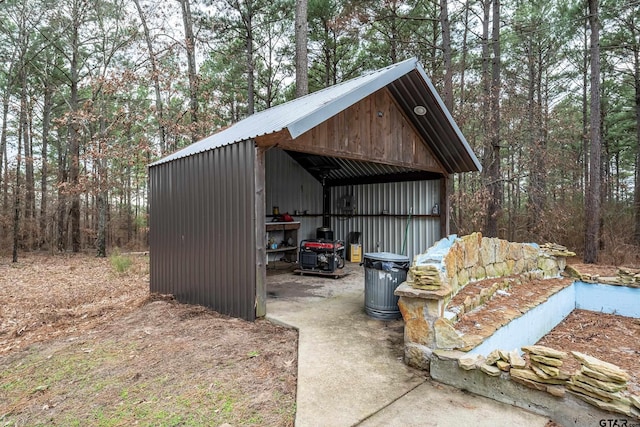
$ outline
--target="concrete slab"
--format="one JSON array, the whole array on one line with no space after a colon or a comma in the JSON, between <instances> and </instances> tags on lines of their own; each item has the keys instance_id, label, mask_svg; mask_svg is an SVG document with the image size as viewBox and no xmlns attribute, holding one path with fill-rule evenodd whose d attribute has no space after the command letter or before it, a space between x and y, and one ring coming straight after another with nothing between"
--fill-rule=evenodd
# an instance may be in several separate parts
<instances>
[{"instance_id":1,"label":"concrete slab","mask_svg":"<svg viewBox=\"0 0 640 427\"><path fill-rule=\"evenodd\" d=\"M343 426L434 425L445 426L476 425L481 420L488 426L512 425L527 426L545 426L547 419L508 405L464 393L455 388L428 381L426 373L412 369L403 363L403 320L389 321L374 320L364 313L364 276L362 267L349 263L345 267L350 274L340 279L294 275L286 271L269 272L268 281L267 319L299 329L298 374L296 426Z\"/></svg>"},{"instance_id":2,"label":"concrete slab","mask_svg":"<svg viewBox=\"0 0 640 427\"><path fill-rule=\"evenodd\" d=\"M364 427L375 427L379 426L394 427L427 427L431 426L446 427L474 426L479 427L545 426L548 419L504 403L500 403L484 397L471 394L449 386L435 382L430 380L424 383L358 425Z\"/></svg>"}]
</instances>

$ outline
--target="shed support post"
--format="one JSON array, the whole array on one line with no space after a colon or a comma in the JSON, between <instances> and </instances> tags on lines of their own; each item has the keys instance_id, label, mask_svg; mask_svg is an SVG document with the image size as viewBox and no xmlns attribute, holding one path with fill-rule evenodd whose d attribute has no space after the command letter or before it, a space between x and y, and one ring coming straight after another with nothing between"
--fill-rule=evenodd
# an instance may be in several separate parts
<instances>
[{"instance_id":1,"label":"shed support post","mask_svg":"<svg viewBox=\"0 0 640 427\"><path fill-rule=\"evenodd\" d=\"M440 238L444 238L450 234L450 220L449 203L450 197L448 181L452 178L450 177L452 176L444 174L440 180L441 184L440 187L440 228L441 234Z\"/></svg>"},{"instance_id":2,"label":"shed support post","mask_svg":"<svg viewBox=\"0 0 640 427\"><path fill-rule=\"evenodd\" d=\"M265 148L259 147L255 147L255 161L254 165L255 189L255 226L256 276L256 304L255 308L256 312L256 317L264 317L266 313L267 285L266 268L266 250L264 242L264 237L266 233L265 218L266 218L265 203Z\"/></svg>"},{"instance_id":3,"label":"shed support post","mask_svg":"<svg viewBox=\"0 0 640 427\"><path fill-rule=\"evenodd\" d=\"M328 185L323 185L323 216L322 225L327 228L331 228L331 219L330 215L331 207L331 189Z\"/></svg>"}]
</instances>

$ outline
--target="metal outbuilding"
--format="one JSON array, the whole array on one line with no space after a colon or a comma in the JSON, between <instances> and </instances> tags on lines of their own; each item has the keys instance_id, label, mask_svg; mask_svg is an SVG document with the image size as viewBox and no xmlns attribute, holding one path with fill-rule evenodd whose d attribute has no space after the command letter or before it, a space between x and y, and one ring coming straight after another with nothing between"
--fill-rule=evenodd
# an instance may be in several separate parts
<instances>
[{"instance_id":1,"label":"metal outbuilding","mask_svg":"<svg viewBox=\"0 0 640 427\"><path fill-rule=\"evenodd\" d=\"M481 170L480 164L418 61L414 58L376 71L255 114L213 135L174 153L150 165L150 291L174 295L179 301L204 305L222 313L251 320L266 314L266 235L267 207L278 202L288 210L312 211L302 216L307 231L320 223L331 225L344 240L349 226L364 228L370 239L369 249L378 249L382 240L395 239L394 248L399 246L390 217L422 219L431 242L448 233L447 180L451 174ZM339 204L346 197L360 209L345 211Z\"/></svg>"}]
</instances>

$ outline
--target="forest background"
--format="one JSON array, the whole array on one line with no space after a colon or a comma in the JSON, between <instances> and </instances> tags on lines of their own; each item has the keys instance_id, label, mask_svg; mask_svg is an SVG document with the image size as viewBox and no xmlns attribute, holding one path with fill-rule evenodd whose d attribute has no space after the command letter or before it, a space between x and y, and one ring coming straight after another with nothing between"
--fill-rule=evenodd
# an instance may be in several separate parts
<instances>
[{"instance_id":1,"label":"forest background","mask_svg":"<svg viewBox=\"0 0 640 427\"><path fill-rule=\"evenodd\" d=\"M296 60L308 60L305 91L312 92L413 56L418 57L484 167L482 172L452 178L452 231L462 234L474 231L515 241L559 242L583 255L586 261L619 264L639 262L640 231L640 0L441 0L0 0L0 255L36 250L61 251L95 250L103 257L112 248L142 249L148 246L147 164L243 118L296 97ZM296 52L296 32L306 46L307 58Z\"/></svg>"}]
</instances>

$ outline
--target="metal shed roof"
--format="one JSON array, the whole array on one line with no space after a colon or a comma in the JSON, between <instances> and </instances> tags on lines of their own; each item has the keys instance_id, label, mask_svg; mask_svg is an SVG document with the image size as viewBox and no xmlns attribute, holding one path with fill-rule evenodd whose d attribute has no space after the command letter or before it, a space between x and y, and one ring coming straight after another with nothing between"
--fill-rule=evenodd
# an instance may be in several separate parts
<instances>
[{"instance_id":1,"label":"metal shed roof","mask_svg":"<svg viewBox=\"0 0 640 427\"><path fill-rule=\"evenodd\" d=\"M153 166L238 142L277 132L286 129L294 139L380 89L387 87L449 173L475 171L481 170L481 165L420 64L416 58L395 64L254 114L217 133L186 147L151 164ZM417 104L426 107L426 114L421 116L414 114L413 109Z\"/></svg>"}]
</instances>

